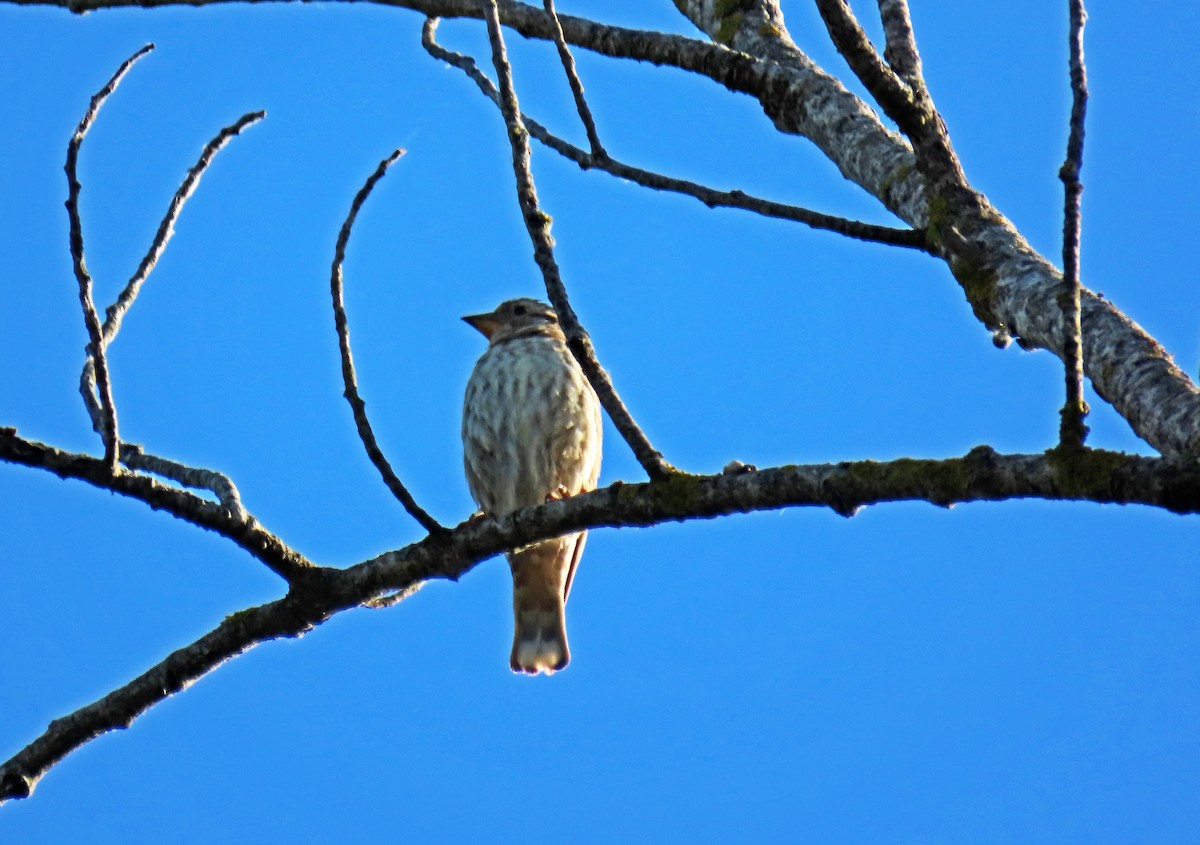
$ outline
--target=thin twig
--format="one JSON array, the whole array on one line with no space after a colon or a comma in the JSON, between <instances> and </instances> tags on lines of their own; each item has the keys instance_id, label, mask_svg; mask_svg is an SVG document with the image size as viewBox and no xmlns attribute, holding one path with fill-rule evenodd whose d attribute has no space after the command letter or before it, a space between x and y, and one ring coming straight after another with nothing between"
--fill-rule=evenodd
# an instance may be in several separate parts
<instances>
[{"instance_id":1,"label":"thin twig","mask_svg":"<svg viewBox=\"0 0 1200 845\"><path fill-rule=\"evenodd\" d=\"M265 117L266 112L261 110L245 114L234 123L223 128L204 148L196 163L191 167L182 183L174 194L149 248L132 277L113 304L106 309L106 317L103 327L103 339L106 344L112 341L119 330L124 315L133 303L142 285L153 269L174 232L173 227L183 206L195 190L201 177L215 156L230 140L244 129Z\"/></svg>"},{"instance_id":2,"label":"thin twig","mask_svg":"<svg viewBox=\"0 0 1200 845\"><path fill-rule=\"evenodd\" d=\"M146 453L139 444L122 443L120 455L122 463L131 469L149 472L174 481L182 486L212 492L226 509L239 521L247 521L252 518L242 503L238 489L231 479L218 471L185 465L168 459Z\"/></svg>"},{"instance_id":3,"label":"thin twig","mask_svg":"<svg viewBox=\"0 0 1200 845\"><path fill-rule=\"evenodd\" d=\"M359 394L350 343L348 323L344 305L342 265L344 261L346 248L353 226L360 209L376 184L385 174L390 166L404 154L403 149L397 149L382 161L356 195L338 236L331 273L331 291L336 331L338 335L344 383L344 395L351 407L358 433L368 455L388 488L412 517L430 533L443 533L446 529L418 505L407 489L397 476L378 445L366 413L366 404Z\"/></svg>"},{"instance_id":4,"label":"thin twig","mask_svg":"<svg viewBox=\"0 0 1200 845\"><path fill-rule=\"evenodd\" d=\"M768 217L794 221L818 229L833 232L859 240L926 251L930 250L924 231L882 226L830 215L804 208L757 197L738 190L724 191L628 165L606 154L598 157L549 132L545 127L522 112L521 120L533 138L586 170L596 169L655 190L667 191L693 197L708 207L725 207L742 209ZM481 92L499 106L499 93L490 79L478 67L473 58L445 48L435 41L436 19L430 19L423 30L422 44L432 56L462 70L477 86Z\"/></svg>"},{"instance_id":5,"label":"thin twig","mask_svg":"<svg viewBox=\"0 0 1200 845\"><path fill-rule=\"evenodd\" d=\"M266 112L259 111L244 115L236 122L224 128L208 143L174 195L147 252L133 275L114 303L106 309L106 318L100 332L102 349L106 350L119 331L124 316L130 308L173 234L173 226L184 204L194 191L201 177L217 152L244 129L264 117ZM193 488L210 490L234 516L242 520L248 519L249 515L242 504L235 484L228 477L217 471L188 466L146 453L140 445L123 443L118 450L119 461L131 469L148 471ZM96 398L96 363L90 352L86 357L80 381L80 391L95 429L102 432L104 423L103 409Z\"/></svg>"},{"instance_id":6,"label":"thin twig","mask_svg":"<svg viewBox=\"0 0 1200 845\"><path fill-rule=\"evenodd\" d=\"M250 520L250 515L243 505L237 487L231 479L218 471L183 465L171 460L146 453L141 445L124 442L119 447L119 461L129 469L146 471L175 481L183 486L208 491L216 495L224 508L240 521ZM81 374L79 389L95 430L102 430L102 410L96 398L95 370L89 357Z\"/></svg>"},{"instance_id":7,"label":"thin twig","mask_svg":"<svg viewBox=\"0 0 1200 845\"><path fill-rule=\"evenodd\" d=\"M1063 343L1065 374L1066 400L1061 412L1060 443L1063 448L1083 448L1088 431L1084 421L1089 410L1083 395L1082 331L1080 302L1081 294L1079 263L1082 184L1080 180L1084 141L1084 126L1088 93L1083 48L1083 31L1087 16L1083 0L1068 0L1070 15L1070 79L1073 98L1070 116L1070 128L1065 162L1058 173L1065 189L1063 248L1063 277L1068 289L1063 311L1065 337Z\"/></svg>"},{"instance_id":8,"label":"thin twig","mask_svg":"<svg viewBox=\"0 0 1200 845\"><path fill-rule=\"evenodd\" d=\"M153 44L147 44L125 60L105 86L92 97L89 107L77 127L68 145L65 168L69 191L66 205L70 227L69 242L84 320L89 336L88 353L95 362L96 378L102 417L101 435L104 443L106 464L114 476L119 470L119 428L107 362L104 353L103 332L94 303L92 279L86 266L82 228L79 210L80 183L77 177L77 166L79 149L100 108L135 62L155 48Z\"/></svg>"},{"instance_id":9,"label":"thin twig","mask_svg":"<svg viewBox=\"0 0 1200 845\"><path fill-rule=\"evenodd\" d=\"M554 6L554 0L544 0L544 7L552 22L553 39L557 49L575 101L578 113L586 131L592 156L605 159L607 155L599 138L593 117L585 98L582 83L578 75L574 59L567 46L561 24Z\"/></svg>"},{"instance_id":10,"label":"thin twig","mask_svg":"<svg viewBox=\"0 0 1200 845\"><path fill-rule=\"evenodd\" d=\"M501 95L500 102L510 144L519 201L526 227L534 247L534 257L543 275L548 295L558 316L569 346L596 392L601 403L651 479L661 479L676 471L652 445L619 397L608 374L598 362L590 338L579 322L571 306L553 252L549 216L540 209L530 166L531 155L527 130L522 122L500 24L496 0L481 0Z\"/></svg>"}]
</instances>

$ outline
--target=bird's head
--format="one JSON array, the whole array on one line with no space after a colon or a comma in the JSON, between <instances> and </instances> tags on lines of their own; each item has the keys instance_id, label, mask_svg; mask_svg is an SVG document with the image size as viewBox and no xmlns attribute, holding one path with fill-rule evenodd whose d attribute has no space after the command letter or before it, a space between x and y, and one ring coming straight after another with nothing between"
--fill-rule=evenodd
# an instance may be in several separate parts
<instances>
[{"instance_id":1,"label":"bird's head","mask_svg":"<svg viewBox=\"0 0 1200 845\"><path fill-rule=\"evenodd\" d=\"M502 302L493 312L466 316L462 319L487 337L491 345L515 338L539 335L562 338L563 334L554 309L541 301L529 298L519 298Z\"/></svg>"}]
</instances>

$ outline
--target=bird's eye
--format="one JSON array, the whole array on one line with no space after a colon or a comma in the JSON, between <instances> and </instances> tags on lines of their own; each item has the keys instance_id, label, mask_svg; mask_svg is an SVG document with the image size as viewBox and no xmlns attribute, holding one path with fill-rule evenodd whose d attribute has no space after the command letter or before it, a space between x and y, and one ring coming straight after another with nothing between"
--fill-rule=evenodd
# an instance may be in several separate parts
<instances>
[{"instance_id":1,"label":"bird's eye","mask_svg":"<svg viewBox=\"0 0 1200 845\"><path fill-rule=\"evenodd\" d=\"M512 312L514 316L523 316L528 313L526 307L522 305L518 305L513 308L513 312Z\"/></svg>"}]
</instances>

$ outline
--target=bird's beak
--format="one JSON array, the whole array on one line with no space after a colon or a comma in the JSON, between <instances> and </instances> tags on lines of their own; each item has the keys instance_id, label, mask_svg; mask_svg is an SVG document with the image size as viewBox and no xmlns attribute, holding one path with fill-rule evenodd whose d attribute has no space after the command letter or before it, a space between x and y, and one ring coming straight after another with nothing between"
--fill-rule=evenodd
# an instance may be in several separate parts
<instances>
[{"instance_id":1,"label":"bird's beak","mask_svg":"<svg viewBox=\"0 0 1200 845\"><path fill-rule=\"evenodd\" d=\"M495 312L481 314L464 316L463 320L481 333L490 340L501 324Z\"/></svg>"}]
</instances>

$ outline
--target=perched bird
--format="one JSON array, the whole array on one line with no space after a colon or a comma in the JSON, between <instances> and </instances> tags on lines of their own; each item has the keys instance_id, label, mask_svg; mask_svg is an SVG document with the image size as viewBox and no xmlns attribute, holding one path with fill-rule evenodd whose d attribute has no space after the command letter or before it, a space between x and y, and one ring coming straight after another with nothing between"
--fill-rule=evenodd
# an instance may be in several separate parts
<instances>
[{"instance_id":1,"label":"perched bird","mask_svg":"<svg viewBox=\"0 0 1200 845\"><path fill-rule=\"evenodd\" d=\"M598 398L567 346L554 309L542 302L526 298L505 301L492 312L462 318L486 337L490 344L475 366L466 387L462 431L466 477L471 494L484 512L500 517L516 509L594 489L600 470L602 427ZM533 544L506 555L512 572L515 631L510 663L514 672L550 674L565 667L570 659L565 627L564 605L586 540L586 531Z\"/></svg>"}]
</instances>

